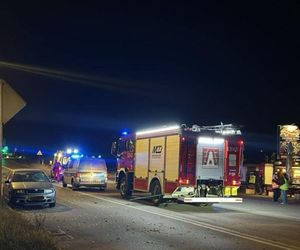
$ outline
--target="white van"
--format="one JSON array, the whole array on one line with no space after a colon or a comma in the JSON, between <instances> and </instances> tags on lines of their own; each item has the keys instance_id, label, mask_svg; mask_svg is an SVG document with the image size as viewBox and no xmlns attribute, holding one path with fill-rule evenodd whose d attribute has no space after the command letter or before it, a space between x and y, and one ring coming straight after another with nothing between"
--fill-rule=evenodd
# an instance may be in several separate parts
<instances>
[{"instance_id":1,"label":"white van","mask_svg":"<svg viewBox=\"0 0 300 250\"><path fill-rule=\"evenodd\" d=\"M105 190L107 186L107 167L104 159L94 158L82 157L82 158L71 160L68 165L64 172L62 179L62 183L63 187L67 187L69 183L74 191L75 190L82 186L87 187L98 187L103 190Z\"/></svg>"}]
</instances>

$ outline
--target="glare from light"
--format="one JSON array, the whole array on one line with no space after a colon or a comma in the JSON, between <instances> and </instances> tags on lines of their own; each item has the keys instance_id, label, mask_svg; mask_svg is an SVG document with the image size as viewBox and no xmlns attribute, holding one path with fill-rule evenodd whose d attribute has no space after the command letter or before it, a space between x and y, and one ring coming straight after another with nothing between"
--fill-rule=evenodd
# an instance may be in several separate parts
<instances>
[{"instance_id":1,"label":"glare from light","mask_svg":"<svg viewBox=\"0 0 300 250\"><path fill-rule=\"evenodd\" d=\"M218 145L218 144L222 144L224 143L224 139L223 138L219 138L205 137L199 137L198 139L198 143L204 143Z\"/></svg>"},{"instance_id":2,"label":"glare from light","mask_svg":"<svg viewBox=\"0 0 300 250\"><path fill-rule=\"evenodd\" d=\"M234 134L238 135L241 135L241 131L240 130L230 129L224 129L226 130L222 130L222 134L225 135L236 135Z\"/></svg>"},{"instance_id":3,"label":"glare from light","mask_svg":"<svg viewBox=\"0 0 300 250\"><path fill-rule=\"evenodd\" d=\"M67 149L67 154L71 154L72 153L72 149L70 148Z\"/></svg>"},{"instance_id":4,"label":"glare from light","mask_svg":"<svg viewBox=\"0 0 300 250\"><path fill-rule=\"evenodd\" d=\"M174 125L172 126L167 126L165 127L152 129L139 131L137 132L136 133L137 137L139 135L151 134L154 133L165 132L179 129L181 127L178 125Z\"/></svg>"},{"instance_id":5,"label":"glare from light","mask_svg":"<svg viewBox=\"0 0 300 250\"><path fill-rule=\"evenodd\" d=\"M78 149L75 149L74 148L73 153L77 154L79 151Z\"/></svg>"},{"instance_id":6,"label":"glare from light","mask_svg":"<svg viewBox=\"0 0 300 250\"><path fill-rule=\"evenodd\" d=\"M72 159L77 159L81 157L81 156L77 154L74 154L72 155L71 156Z\"/></svg>"},{"instance_id":7,"label":"glare from light","mask_svg":"<svg viewBox=\"0 0 300 250\"><path fill-rule=\"evenodd\" d=\"M298 129L298 126L294 125L285 125L282 127L285 127L289 132L293 132Z\"/></svg>"}]
</instances>

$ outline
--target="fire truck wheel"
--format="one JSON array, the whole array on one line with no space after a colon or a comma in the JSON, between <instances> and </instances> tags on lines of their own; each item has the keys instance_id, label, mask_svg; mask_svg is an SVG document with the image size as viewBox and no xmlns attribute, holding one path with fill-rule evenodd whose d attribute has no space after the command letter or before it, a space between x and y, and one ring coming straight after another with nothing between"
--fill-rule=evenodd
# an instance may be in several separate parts
<instances>
[{"instance_id":1,"label":"fire truck wheel","mask_svg":"<svg viewBox=\"0 0 300 250\"><path fill-rule=\"evenodd\" d=\"M158 180L156 180L152 183L151 188L151 195L156 197L151 198L153 199L152 200L153 204L157 206L158 205L161 203L162 199L161 192L161 188L160 184Z\"/></svg>"},{"instance_id":2,"label":"fire truck wheel","mask_svg":"<svg viewBox=\"0 0 300 250\"><path fill-rule=\"evenodd\" d=\"M122 198L126 199L130 196L130 192L128 188L128 184L125 176L123 176L120 182L120 193Z\"/></svg>"}]
</instances>

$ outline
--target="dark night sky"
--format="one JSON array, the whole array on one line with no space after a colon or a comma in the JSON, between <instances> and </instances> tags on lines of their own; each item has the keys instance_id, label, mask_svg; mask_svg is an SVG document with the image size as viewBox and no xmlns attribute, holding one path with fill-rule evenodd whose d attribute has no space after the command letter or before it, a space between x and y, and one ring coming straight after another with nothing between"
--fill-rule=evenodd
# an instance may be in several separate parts
<instances>
[{"instance_id":1,"label":"dark night sky","mask_svg":"<svg viewBox=\"0 0 300 250\"><path fill-rule=\"evenodd\" d=\"M202 4L197 1L161 1L117 2L111 1L107 4L77 3L73 2L48 5L26 2L11 5L0 4L0 77L12 85L27 102L27 107L4 126L4 136L8 145L55 150L68 145L77 145L86 151L109 153L111 143L124 128L134 131L139 128L175 123L210 125L225 123L236 123L244 126L246 152L259 152L262 148L265 152L276 151L276 124L300 123L299 92L296 88L299 78L299 45L300 5L293 1L259 1L250 5L233 3L213 2Z\"/></svg>"}]
</instances>

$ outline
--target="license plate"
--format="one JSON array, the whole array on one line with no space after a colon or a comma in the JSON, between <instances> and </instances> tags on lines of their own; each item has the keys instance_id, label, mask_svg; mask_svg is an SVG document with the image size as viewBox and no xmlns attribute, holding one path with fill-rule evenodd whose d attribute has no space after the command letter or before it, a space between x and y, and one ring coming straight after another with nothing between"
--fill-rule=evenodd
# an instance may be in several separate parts
<instances>
[{"instance_id":1,"label":"license plate","mask_svg":"<svg viewBox=\"0 0 300 250\"><path fill-rule=\"evenodd\" d=\"M88 179L82 178L84 179L81 179L82 182L95 183L100 183L100 180Z\"/></svg>"},{"instance_id":2,"label":"license plate","mask_svg":"<svg viewBox=\"0 0 300 250\"><path fill-rule=\"evenodd\" d=\"M34 197L32 197L31 196L30 201L43 201L44 199L44 197L42 196L38 196Z\"/></svg>"}]
</instances>

